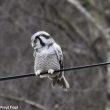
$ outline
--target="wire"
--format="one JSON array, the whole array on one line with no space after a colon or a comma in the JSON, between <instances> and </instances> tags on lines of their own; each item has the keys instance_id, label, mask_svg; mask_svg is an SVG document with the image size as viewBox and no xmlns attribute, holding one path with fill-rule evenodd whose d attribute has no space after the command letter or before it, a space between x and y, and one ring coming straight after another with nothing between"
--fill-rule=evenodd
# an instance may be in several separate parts
<instances>
[{"instance_id":1,"label":"wire","mask_svg":"<svg viewBox=\"0 0 110 110\"><path fill-rule=\"evenodd\" d=\"M81 69L88 68L100 66L109 65L110 63L110 62L106 62L102 63L94 64L89 65L79 66L67 68L62 69L58 70L55 70L54 73L60 72L63 71L67 71ZM0 81L8 80L21 78L35 76L35 74L33 73L31 73L29 74L18 75L12 76L2 77L1 76ZM47 72L42 72L41 75L49 73Z\"/></svg>"}]
</instances>

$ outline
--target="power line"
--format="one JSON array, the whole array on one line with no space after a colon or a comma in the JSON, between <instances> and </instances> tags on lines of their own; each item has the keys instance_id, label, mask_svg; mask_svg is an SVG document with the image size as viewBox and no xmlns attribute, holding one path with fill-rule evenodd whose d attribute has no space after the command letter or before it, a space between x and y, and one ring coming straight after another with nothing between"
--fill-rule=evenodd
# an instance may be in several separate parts
<instances>
[{"instance_id":1,"label":"power line","mask_svg":"<svg viewBox=\"0 0 110 110\"><path fill-rule=\"evenodd\" d=\"M55 72L55 73L63 71L67 71L81 69L88 68L100 66L109 65L110 63L110 62L106 62L102 63L94 64L89 65L79 66L67 68L62 69L58 70L53 71ZM21 78L35 76L35 74L33 73L31 73L29 74L18 75L12 76L2 77L1 76L0 81L8 80ZM41 75L46 74L48 73L46 72L42 72Z\"/></svg>"}]
</instances>

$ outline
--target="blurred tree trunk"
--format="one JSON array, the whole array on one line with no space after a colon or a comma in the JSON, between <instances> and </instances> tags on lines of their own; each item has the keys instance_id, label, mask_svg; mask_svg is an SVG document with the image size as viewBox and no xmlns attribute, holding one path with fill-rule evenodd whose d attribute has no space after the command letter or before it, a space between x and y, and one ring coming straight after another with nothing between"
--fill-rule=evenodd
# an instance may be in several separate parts
<instances>
[{"instance_id":1,"label":"blurred tree trunk","mask_svg":"<svg viewBox=\"0 0 110 110\"><path fill-rule=\"evenodd\" d=\"M34 59L32 55L33 55L33 51L30 45L30 41L31 35L37 31L42 30L49 32L53 37L61 46L63 50L64 56L65 67L69 67L96 63L103 62L107 61L107 49L108 47L106 38L101 30L97 28L97 26L87 18L87 16L83 13L74 5L70 2L66 0L53 0L55 1L49 0L19 0L17 1L13 0L7 1L9 0L2 0L0 3L0 63L0 76L4 76L20 74L33 72L33 63ZM87 68L87 69L71 71L66 72L65 74L70 84L70 88L67 92L57 89L52 89L50 86L50 81L46 79L40 79L36 77L33 77L15 80L0 82L0 105L18 105L20 110L34 110L38 109L47 110L56 110L54 109L61 110L105 110L107 100L106 95L107 89L106 85L107 85L107 66L100 66L102 67ZM91 13L90 9L95 9L93 8L88 8L81 2L84 6L83 8ZM104 6L103 0L99 0ZM107 24L104 22L105 26Z\"/></svg>"}]
</instances>

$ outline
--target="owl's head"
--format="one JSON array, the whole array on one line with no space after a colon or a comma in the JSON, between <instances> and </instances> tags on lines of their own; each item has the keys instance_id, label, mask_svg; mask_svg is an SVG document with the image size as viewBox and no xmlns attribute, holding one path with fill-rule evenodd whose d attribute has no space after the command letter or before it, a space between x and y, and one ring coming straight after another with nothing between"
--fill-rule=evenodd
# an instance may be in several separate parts
<instances>
[{"instance_id":1,"label":"owl's head","mask_svg":"<svg viewBox=\"0 0 110 110\"><path fill-rule=\"evenodd\" d=\"M53 40L50 35L51 34L46 33L48 32L43 31L39 31L35 33L31 38L31 44L34 49L38 49L43 47L46 46L50 45L53 41Z\"/></svg>"}]
</instances>

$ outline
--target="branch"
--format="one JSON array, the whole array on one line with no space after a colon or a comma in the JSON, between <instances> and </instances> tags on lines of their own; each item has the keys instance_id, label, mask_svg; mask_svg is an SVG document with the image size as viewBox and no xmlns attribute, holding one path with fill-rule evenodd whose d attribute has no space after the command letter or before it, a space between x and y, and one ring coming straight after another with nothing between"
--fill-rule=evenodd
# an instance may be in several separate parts
<instances>
[{"instance_id":1,"label":"branch","mask_svg":"<svg viewBox=\"0 0 110 110\"><path fill-rule=\"evenodd\" d=\"M101 25L96 22L96 21L88 11L77 1L75 0L67 0L67 1L76 7L88 20L92 23L93 23L94 26L105 36L106 36L107 39L109 37L109 35Z\"/></svg>"}]
</instances>

